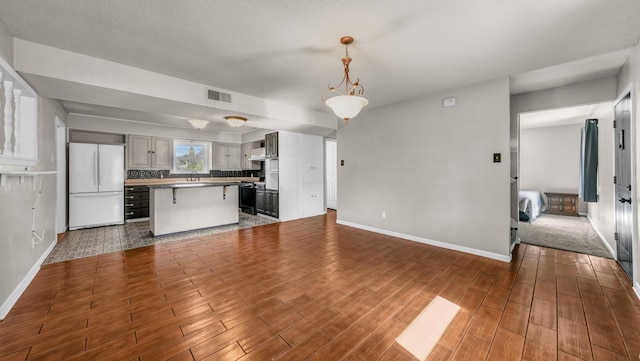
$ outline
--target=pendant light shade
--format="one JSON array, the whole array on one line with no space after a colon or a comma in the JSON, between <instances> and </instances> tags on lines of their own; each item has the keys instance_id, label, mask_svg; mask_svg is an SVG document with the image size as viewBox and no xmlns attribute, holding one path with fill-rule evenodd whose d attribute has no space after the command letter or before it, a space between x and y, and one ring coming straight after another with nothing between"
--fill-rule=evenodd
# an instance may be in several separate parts
<instances>
[{"instance_id":1,"label":"pendant light shade","mask_svg":"<svg viewBox=\"0 0 640 361\"><path fill-rule=\"evenodd\" d=\"M357 116L362 109L364 107L368 104L368 100L363 97L352 95L341 95L330 98L325 101L325 104L331 108L336 115L346 121Z\"/></svg>"}]
</instances>

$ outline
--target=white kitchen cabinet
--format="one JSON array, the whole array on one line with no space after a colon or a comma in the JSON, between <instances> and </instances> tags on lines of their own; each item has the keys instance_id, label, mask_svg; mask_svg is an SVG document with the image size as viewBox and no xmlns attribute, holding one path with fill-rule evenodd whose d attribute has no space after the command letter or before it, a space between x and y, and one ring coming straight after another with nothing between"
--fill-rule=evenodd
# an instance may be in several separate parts
<instances>
[{"instance_id":1,"label":"white kitchen cabinet","mask_svg":"<svg viewBox=\"0 0 640 361\"><path fill-rule=\"evenodd\" d=\"M324 157L322 152L323 146L323 139L322 137L303 134L300 135L301 155L301 160L302 182L305 183L312 183L323 182L324 174L323 161Z\"/></svg>"},{"instance_id":2,"label":"white kitchen cabinet","mask_svg":"<svg viewBox=\"0 0 640 361\"><path fill-rule=\"evenodd\" d=\"M314 184L313 186L303 187L301 198L302 206L302 212L305 217L310 216L318 215L324 213L324 196L323 191L322 184L316 185Z\"/></svg>"},{"instance_id":3,"label":"white kitchen cabinet","mask_svg":"<svg viewBox=\"0 0 640 361\"><path fill-rule=\"evenodd\" d=\"M301 172L301 189L302 213L304 217L318 215L324 213L324 169L323 165L324 155L324 142L322 137L310 135L300 134L300 154L301 160L300 164Z\"/></svg>"},{"instance_id":4,"label":"white kitchen cabinet","mask_svg":"<svg viewBox=\"0 0 640 361\"><path fill-rule=\"evenodd\" d=\"M162 138L134 135L129 135L127 143L127 165L128 169L144 169L148 168L157 169L172 169L173 161L173 143L172 139L166 138Z\"/></svg>"},{"instance_id":5,"label":"white kitchen cabinet","mask_svg":"<svg viewBox=\"0 0 640 361\"><path fill-rule=\"evenodd\" d=\"M241 170L241 144L214 142L213 169L215 170Z\"/></svg>"},{"instance_id":6,"label":"white kitchen cabinet","mask_svg":"<svg viewBox=\"0 0 640 361\"><path fill-rule=\"evenodd\" d=\"M279 148L279 218L283 221L318 215L325 213L324 202L324 168L323 164L324 154L324 145L323 138L319 136L280 131L278 132Z\"/></svg>"},{"instance_id":7,"label":"white kitchen cabinet","mask_svg":"<svg viewBox=\"0 0 640 361\"><path fill-rule=\"evenodd\" d=\"M250 142L246 143L243 143L241 147L241 168L244 170L260 170L260 161L254 161L250 160L251 158L251 151L254 146L254 142Z\"/></svg>"}]
</instances>

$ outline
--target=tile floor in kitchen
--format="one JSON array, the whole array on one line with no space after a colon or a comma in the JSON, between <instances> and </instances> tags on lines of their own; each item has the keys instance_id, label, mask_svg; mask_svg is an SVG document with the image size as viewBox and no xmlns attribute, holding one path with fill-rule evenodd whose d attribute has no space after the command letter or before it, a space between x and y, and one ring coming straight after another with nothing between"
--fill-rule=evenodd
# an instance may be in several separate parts
<instances>
[{"instance_id":1,"label":"tile floor in kitchen","mask_svg":"<svg viewBox=\"0 0 640 361\"><path fill-rule=\"evenodd\" d=\"M51 253L42 264L46 264L76 259L141 247L186 239L211 234L258 226L276 222L277 220L265 217L240 212L240 223L208 228L154 237L149 232L149 221L132 222L121 225L99 227L68 231L63 240L59 242Z\"/></svg>"}]
</instances>

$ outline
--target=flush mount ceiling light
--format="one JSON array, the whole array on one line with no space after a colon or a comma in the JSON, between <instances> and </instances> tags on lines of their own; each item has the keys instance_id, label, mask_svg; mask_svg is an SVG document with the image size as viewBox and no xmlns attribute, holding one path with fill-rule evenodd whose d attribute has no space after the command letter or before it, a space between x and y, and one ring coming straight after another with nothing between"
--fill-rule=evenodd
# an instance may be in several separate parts
<instances>
[{"instance_id":1,"label":"flush mount ceiling light","mask_svg":"<svg viewBox=\"0 0 640 361\"><path fill-rule=\"evenodd\" d=\"M368 104L368 100L363 97L364 89L359 83L359 79L354 83L351 82L349 75L349 65L352 60L348 53L348 45L354 42L352 36L343 36L340 40L341 44L345 45L345 57L341 59L344 67L344 76L341 82L336 87L328 86L329 90L325 91L322 96L322 100L332 109L337 116L343 119L347 122L352 118L358 115L362 108ZM344 94L337 90L335 90L344 83L346 92Z\"/></svg>"},{"instance_id":2,"label":"flush mount ceiling light","mask_svg":"<svg viewBox=\"0 0 640 361\"><path fill-rule=\"evenodd\" d=\"M233 127L240 127L244 125L247 120L248 119L240 116L226 116L224 117L229 125Z\"/></svg>"},{"instance_id":3,"label":"flush mount ceiling light","mask_svg":"<svg viewBox=\"0 0 640 361\"><path fill-rule=\"evenodd\" d=\"M209 121L208 120L200 119L189 119L189 124L190 122L192 126L197 129L202 129L204 128L208 125Z\"/></svg>"}]
</instances>

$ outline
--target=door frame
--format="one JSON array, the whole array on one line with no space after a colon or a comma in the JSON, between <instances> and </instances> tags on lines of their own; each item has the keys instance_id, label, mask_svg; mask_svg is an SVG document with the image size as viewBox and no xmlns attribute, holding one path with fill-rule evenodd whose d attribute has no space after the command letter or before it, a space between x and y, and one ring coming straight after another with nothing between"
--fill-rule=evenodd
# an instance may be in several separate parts
<instances>
[{"instance_id":1,"label":"door frame","mask_svg":"<svg viewBox=\"0 0 640 361\"><path fill-rule=\"evenodd\" d=\"M337 143L337 139L329 138L324 138L325 160L325 210L328 208L332 209L337 210L337 202L338 204L337 195L337 174L338 168ZM330 186L329 177L329 165L330 167L329 158L330 155L328 150L330 142L335 148L335 157L334 161L335 165L335 190L336 198L334 204L330 204L329 199L329 184Z\"/></svg>"},{"instance_id":2,"label":"door frame","mask_svg":"<svg viewBox=\"0 0 640 361\"><path fill-rule=\"evenodd\" d=\"M631 231L632 241L632 284L637 297L640 298L640 287L638 263L640 254L638 251L638 241L637 237L638 233L638 198L636 170L636 164L637 158L636 153L636 112L635 108L636 98L634 84L629 84L619 95L614 102L614 106L626 96L630 94L630 122L631 170L631 184L632 188L631 195L633 201L631 209L632 211L632 227ZM617 216L614 211L614 217ZM616 254L617 256L617 247Z\"/></svg>"}]
</instances>

